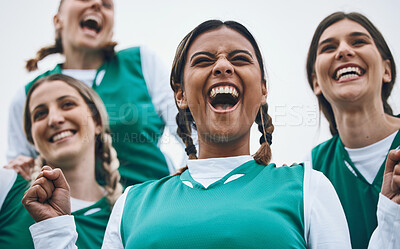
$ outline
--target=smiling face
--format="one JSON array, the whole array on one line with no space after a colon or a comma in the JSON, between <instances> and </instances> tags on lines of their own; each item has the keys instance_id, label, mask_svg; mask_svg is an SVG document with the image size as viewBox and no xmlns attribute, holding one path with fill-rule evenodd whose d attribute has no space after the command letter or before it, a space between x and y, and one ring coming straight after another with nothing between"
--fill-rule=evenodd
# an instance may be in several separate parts
<instances>
[{"instance_id":1,"label":"smiling face","mask_svg":"<svg viewBox=\"0 0 400 249\"><path fill-rule=\"evenodd\" d=\"M241 143L244 147L248 146L250 130L260 106L266 101L266 88L265 81L262 77L259 63L252 45L243 35L232 29L223 26L220 28L206 32L195 38L188 51L183 76L183 88L175 92L176 101L180 109L189 108L195 121L199 136L199 145L206 143Z\"/></svg>"},{"instance_id":2,"label":"smiling face","mask_svg":"<svg viewBox=\"0 0 400 249\"><path fill-rule=\"evenodd\" d=\"M114 17L114 4L112 0L63 0L61 5L59 11L54 18L54 24L55 28L62 38L64 50L68 50L69 48L76 49L84 48L97 50L102 48L111 41L113 33Z\"/></svg>"},{"instance_id":3,"label":"smiling face","mask_svg":"<svg viewBox=\"0 0 400 249\"><path fill-rule=\"evenodd\" d=\"M383 82L391 82L391 73L390 62L387 60L383 60L371 36L365 28L356 22L347 19L343 19L326 28L319 39L315 64L315 71L313 75L313 81L314 91L316 95L323 94L333 107L337 105L343 104L347 105L353 103L373 103L382 107L381 92Z\"/></svg>"},{"instance_id":4,"label":"smiling face","mask_svg":"<svg viewBox=\"0 0 400 249\"><path fill-rule=\"evenodd\" d=\"M95 145L95 135L101 133L101 127L94 122L92 115L85 101L76 89L68 85L62 81L53 81L49 82L44 82L35 89L32 93L29 104L29 110L31 118L31 132L34 144L45 160L52 165L59 165L66 161L80 160L86 157L94 157Z\"/></svg>"}]
</instances>

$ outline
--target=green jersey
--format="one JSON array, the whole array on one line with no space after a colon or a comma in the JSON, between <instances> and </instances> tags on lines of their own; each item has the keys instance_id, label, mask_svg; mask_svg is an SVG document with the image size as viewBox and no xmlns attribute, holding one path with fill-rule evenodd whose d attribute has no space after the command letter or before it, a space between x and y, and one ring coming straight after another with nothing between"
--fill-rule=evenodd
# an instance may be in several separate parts
<instances>
[{"instance_id":1,"label":"green jersey","mask_svg":"<svg viewBox=\"0 0 400 249\"><path fill-rule=\"evenodd\" d=\"M368 247L370 238L377 225L377 218L376 214L379 195L381 189L386 160L379 166L380 168L373 182L369 183L358 170L354 165L338 135L336 135L329 140L315 147L312 151L312 158L313 168L324 173L332 183L338 195L344 210L348 223L352 245L354 249L360 248L364 249ZM398 132L389 149L394 149L400 145L400 132Z\"/></svg>"},{"instance_id":2,"label":"green jersey","mask_svg":"<svg viewBox=\"0 0 400 249\"><path fill-rule=\"evenodd\" d=\"M193 180L187 169L181 176L166 177L158 181L152 181L133 186L127 194L121 221L121 237L124 248L262 248L306 248L304 233L303 187L304 169L302 165L297 165L290 167L276 167L274 163L267 166L259 165L254 161L250 161L238 167L224 177L207 188ZM242 177L224 184L234 174L243 174Z\"/></svg>"},{"instance_id":3,"label":"green jersey","mask_svg":"<svg viewBox=\"0 0 400 249\"><path fill-rule=\"evenodd\" d=\"M13 185L7 195L0 210L0 248L9 249L19 249L23 248L25 249L34 248L34 247L29 228L35 222L22 204L21 200L26 190L30 187L30 183L18 175ZM74 216L78 237L76 245L81 249L101 248L102 243L106 227L111 211L106 198L103 198L96 203L88 207L76 211L71 214Z\"/></svg>"},{"instance_id":4,"label":"green jersey","mask_svg":"<svg viewBox=\"0 0 400 249\"><path fill-rule=\"evenodd\" d=\"M134 47L120 51L112 58L104 63L97 71L97 75L94 81L101 72L105 73L100 84L94 83L92 87L98 93L105 105L109 116L109 121L113 142L120 164L119 170L121 175L121 183L126 186L142 182L148 180L158 179L169 174L167 162L158 145L159 140L163 133L164 129L164 122L156 112L149 94L146 83L144 79L141 64L141 56L139 47ZM53 69L44 73L28 84L26 86L26 92L30 89L31 85L39 78L49 75L62 72L62 65L60 64Z\"/></svg>"}]
</instances>

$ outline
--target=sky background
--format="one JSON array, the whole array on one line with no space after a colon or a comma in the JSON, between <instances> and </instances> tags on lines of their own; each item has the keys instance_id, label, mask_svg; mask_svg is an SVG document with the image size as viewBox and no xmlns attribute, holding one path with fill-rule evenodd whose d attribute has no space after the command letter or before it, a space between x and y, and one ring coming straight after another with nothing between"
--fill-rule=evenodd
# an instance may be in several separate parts
<instances>
[{"instance_id":1,"label":"sky background","mask_svg":"<svg viewBox=\"0 0 400 249\"><path fill-rule=\"evenodd\" d=\"M313 0L309 1L287 0L276 1L264 0L204 0L200 1L186 0L149 0L145 1L115 0L115 19L114 40L118 42L117 50L133 46L144 45L155 51L170 69L177 45L187 33L200 23L209 19L234 20L244 24L256 38L263 54L268 76L268 98L269 110L275 126L272 149L273 155L272 161L278 164L300 162L314 146L330 137L325 119L320 116L316 99L309 87L306 79L305 62L310 41L317 25L323 18L335 11L357 11L367 16L383 34L397 62L400 66L400 0ZM34 56L37 50L54 42L54 30L52 19L57 10L59 0L19 0L9 1L0 8L0 71L1 75L0 92L0 165L4 165L7 142L7 133L8 111L11 100L17 89L22 87L39 73L51 68L63 58L57 56L51 56L39 64L39 70L29 74L24 70L25 61ZM390 101L396 114L400 113L400 86L398 82L393 91ZM172 155L176 155L177 145L176 140L168 138L163 140L162 148ZM259 148L258 140L261 134L253 127L251 139L251 154ZM177 157L174 162L180 162Z\"/></svg>"}]
</instances>

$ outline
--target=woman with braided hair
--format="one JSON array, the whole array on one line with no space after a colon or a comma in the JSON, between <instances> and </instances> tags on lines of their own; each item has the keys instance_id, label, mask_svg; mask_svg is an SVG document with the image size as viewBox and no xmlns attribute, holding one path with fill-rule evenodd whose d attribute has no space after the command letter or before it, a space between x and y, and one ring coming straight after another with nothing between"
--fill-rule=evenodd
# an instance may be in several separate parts
<instances>
[{"instance_id":1,"label":"woman with braided hair","mask_svg":"<svg viewBox=\"0 0 400 249\"><path fill-rule=\"evenodd\" d=\"M145 47L133 47L114 52L116 44L113 40L114 18L114 0L61 0L58 11L54 17L55 43L39 50L36 57L28 61L26 67L30 71L36 70L38 62L52 54L62 54L66 60L62 63L57 65L51 70L45 72L29 83L17 93L10 106L9 119L7 158L9 168L15 168L24 176L24 166L32 164L33 160L37 155L35 148L29 144L23 133L22 122L22 114L27 92L33 83L39 78L56 73L66 74L82 81L95 90L104 102L110 119L110 128L113 140L113 144L117 152L120 163L121 183L126 186L149 180L158 179L175 172L175 167L167 155L160 150L161 138L165 128L169 129L172 135L176 136L176 124L174 119L176 112L172 93L168 86L168 71L162 61L152 51ZM183 153L176 153L175 157L184 159Z\"/></svg>"},{"instance_id":2,"label":"woman with braided hair","mask_svg":"<svg viewBox=\"0 0 400 249\"><path fill-rule=\"evenodd\" d=\"M32 143L40 153L36 159L31 175L33 179L37 179L32 183L27 181L13 170L5 169L0 169L0 181L2 186L0 190L0 248L35 248L28 227L44 217L33 220L20 201L27 189L27 195L35 191L38 199L26 199L25 205L29 205L33 202L32 209L34 213L36 200L41 201L42 206L51 205L51 201L43 202L47 189L41 189L37 186L43 181L52 182L65 175L66 184L70 188L71 199L67 198L66 209L56 210L74 216L79 237L76 244L81 248L97 248L101 246L105 230L112 207L122 192L122 186L119 182L120 176L118 171L119 163L115 150L112 146L107 114L104 105L98 95L91 89L83 83L71 77L60 74L54 74L34 82L27 95L27 101L25 105L24 127L28 141Z\"/></svg>"},{"instance_id":3,"label":"woman with braided hair","mask_svg":"<svg viewBox=\"0 0 400 249\"><path fill-rule=\"evenodd\" d=\"M301 164L288 167L278 167L270 163L273 126L266 103L267 91L263 60L258 45L249 31L242 25L233 21L210 20L199 25L184 38L177 50L171 74L171 84L179 112L176 118L178 125L178 133L184 142L189 159L187 166L178 173L155 181L150 181L127 188L114 207L107 228L102 248L304 248L349 248L350 244L346 221L338 199L332 186L323 174ZM71 219L53 211L46 221L37 223L32 234L36 248L44 248L55 238L60 244L59 248L73 248L76 235L73 226L56 220ZM259 125L261 146L254 156L250 156L250 128L255 121ZM63 199L59 192L68 190L60 183L51 188L47 183L41 183L42 187L49 190L58 207L63 205ZM197 129L199 145L198 154L191 138L192 128ZM58 230L49 225L50 221L57 225Z\"/></svg>"}]
</instances>

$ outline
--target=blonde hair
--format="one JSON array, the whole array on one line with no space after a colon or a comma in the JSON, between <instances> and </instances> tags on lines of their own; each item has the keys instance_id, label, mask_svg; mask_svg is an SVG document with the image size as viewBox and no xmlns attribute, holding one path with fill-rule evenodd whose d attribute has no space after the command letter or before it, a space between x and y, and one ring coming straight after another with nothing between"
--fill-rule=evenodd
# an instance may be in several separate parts
<instances>
[{"instance_id":1,"label":"blonde hair","mask_svg":"<svg viewBox=\"0 0 400 249\"><path fill-rule=\"evenodd\" d=\"M24 111L24 129L28 141L33 144L33 140L31 132L31 115L29 111L29 104L32 93L37 87L45 82L58 81L63 81L68 85L76 89L82 97L90 110L94 121L102 127L100 134L96 135L95 148L95 155L96 161L101 161L101 167L95 167L96 175L96 179L104 183L104 187L106 191L106 197L111 207L115 204L115 202L122 193L122 185L119 183L120 179L120 175L118 170L119 166L119 162L117 158L117 154L112 144L112 138L110 134L110 130L108 124L108 116L104 104L95 91L80 81L68 76L60 74L54 74L38 80L33 84L28 92L26 99ZM33 180L38 175L41 169L46 163L45 159L40 155L35 160L35 165L32 169L31 175Z\"/></svg>"}]
</instances>

